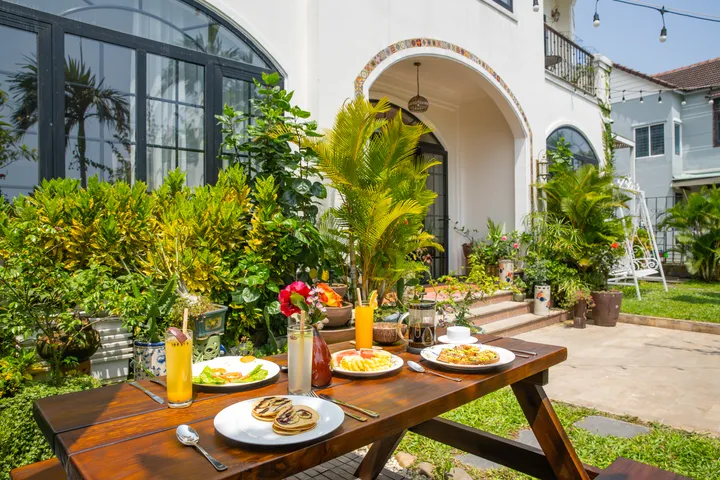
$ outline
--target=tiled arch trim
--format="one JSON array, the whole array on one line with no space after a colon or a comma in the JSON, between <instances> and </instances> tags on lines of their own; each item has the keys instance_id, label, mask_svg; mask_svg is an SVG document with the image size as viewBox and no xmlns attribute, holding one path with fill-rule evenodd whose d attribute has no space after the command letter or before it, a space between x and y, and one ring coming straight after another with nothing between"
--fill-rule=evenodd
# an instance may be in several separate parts
<instances>
[{"instance_id":1,"label":"tiled arch trim","mask_svg":"<svg viewBox=\"0 0 720 480\"><path fill-rule=\"evenodd\" d=\"M527 129L530 142L530 148L532 148L532 131L525 113L516 97L501 76L485 62L476 55L452 43L440 40L428 38L415 38L397 42L387 47L379 52L368 62L355 80L355 96L359 96L363 95L364 84L367 78L374 69L381 63L397 52L411 48L428 47L451 51L463 56L482 68L490 74L506 92L518 111Z\"/></svg>"}]
</instances>

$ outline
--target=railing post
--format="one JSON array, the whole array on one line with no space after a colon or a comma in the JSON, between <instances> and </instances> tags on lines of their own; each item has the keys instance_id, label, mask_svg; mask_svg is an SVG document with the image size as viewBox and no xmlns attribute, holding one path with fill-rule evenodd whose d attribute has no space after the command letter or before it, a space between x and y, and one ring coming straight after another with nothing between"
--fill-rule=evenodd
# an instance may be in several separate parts
<instances>
[{"instance_id":1,"label":"railing post","mask_svg":"<svg viewBox=\"0 0 720 480\"><path fill-rule=\"evenodd\" d=\"M593 57L592 63L594 71L594 77L593 81L594 85L595 93L599 100L604 104L608 106L610 105L610 74L612 67L612 63L608 58L601 54L595 54Z\"/></svg>"}]
</instances>

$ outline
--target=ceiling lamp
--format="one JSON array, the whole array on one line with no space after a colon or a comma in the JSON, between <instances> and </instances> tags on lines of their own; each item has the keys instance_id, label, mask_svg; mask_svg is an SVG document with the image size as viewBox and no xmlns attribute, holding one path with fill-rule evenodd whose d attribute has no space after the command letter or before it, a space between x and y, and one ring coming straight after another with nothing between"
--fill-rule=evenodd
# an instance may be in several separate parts
<instances>
[{"instance_id":1,"label":"ceiling lamp","mask_svg":"<svg viewBox=\"0 0 720 480\"><path fill-rule=\"evenodd\" d=\"M424 97L420 95L420 90L419 69L422 63L418 62L413 63L417 69L417 95L411 98L408 103L408 110L415 113L422 113L427 111L429 107L429 101Z\"/></svg>"}]
</instances>

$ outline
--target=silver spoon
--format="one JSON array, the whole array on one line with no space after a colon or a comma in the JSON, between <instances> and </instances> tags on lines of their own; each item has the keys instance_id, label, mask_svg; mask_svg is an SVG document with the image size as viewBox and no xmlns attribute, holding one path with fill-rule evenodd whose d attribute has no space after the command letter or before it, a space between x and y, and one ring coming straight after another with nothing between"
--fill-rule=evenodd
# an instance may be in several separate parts
<instances>
[{"instance_id":1,"label":"silver spoon","mask_svg":"<svg viewBox=\"0 0 720 480\"><path fill-rule=\"evenodd\" d=\"M410 368L415 371L421 373L430 373L443 378L457 382L461 382L463 380L460 378L450 377L431 370L427 370L423 367L417 363L413 361L408 361L407 363Z\"/></svg>"},{"instance_id":2,"label":"silver spoon","mask_svg":"<svg viewBox=\"0 0 720 480\"><path fill-rule=\"evenodd\" d=\"M177 427L176 431L176 435L179 441L184 445L196 447L214 467L218 471L222 471L227 470L228 467L215 459L201 447L199 445L199 435L193 428L184 424Z\"/></svg>"}]
</instances>

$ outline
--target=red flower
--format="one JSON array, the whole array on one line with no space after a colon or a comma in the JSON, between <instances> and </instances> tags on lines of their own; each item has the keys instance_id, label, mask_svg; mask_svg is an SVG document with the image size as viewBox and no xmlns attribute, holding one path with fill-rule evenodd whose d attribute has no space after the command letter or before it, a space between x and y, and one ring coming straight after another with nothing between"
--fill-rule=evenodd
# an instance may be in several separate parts
<instances>
[{"instance_id":1,"label":"red flower","mask_svg":"<svg viewBox=\"0 0 720 480\"><path fill-rule=\"evenodd\" d=\"M507 236L504 236L504 234L501 238L502 241L506 241L507 240Z\"/></svg>"},{"instance_id":2,"label":"red flower","mask_svg":"<svg viewBox=\"0 0 720 480\"><path fill-rule=\"evenodd\" d=\"M518 249L519 248L519 244L518 243L514 243L513 246L514 249Z\"/></svg>"},{"instance_id":3,"label":"red flower","mask_svg":"<svg viewBox=\"0 0 720 480\"><path fill-rule=\"evenodd\" d=\"M288 317L296 313L300 313L300 308L292 303L291 298L292 293L296 293L307 299L310 293L310 287L302 281L295 281L279 292L278 299L280 303L280 309L283 314Z\"/></svg>"},{"instance_id":4,"label":"red flower","mask_svg":"<svg viewBox=\"0 0 720 480\"><path fill-rule=\"evenodd\" d=\"M613 249L617 249L619 247L619 243L618 242L614 242L611 244L611 248Z\"/></svg>"}]
</instances>

